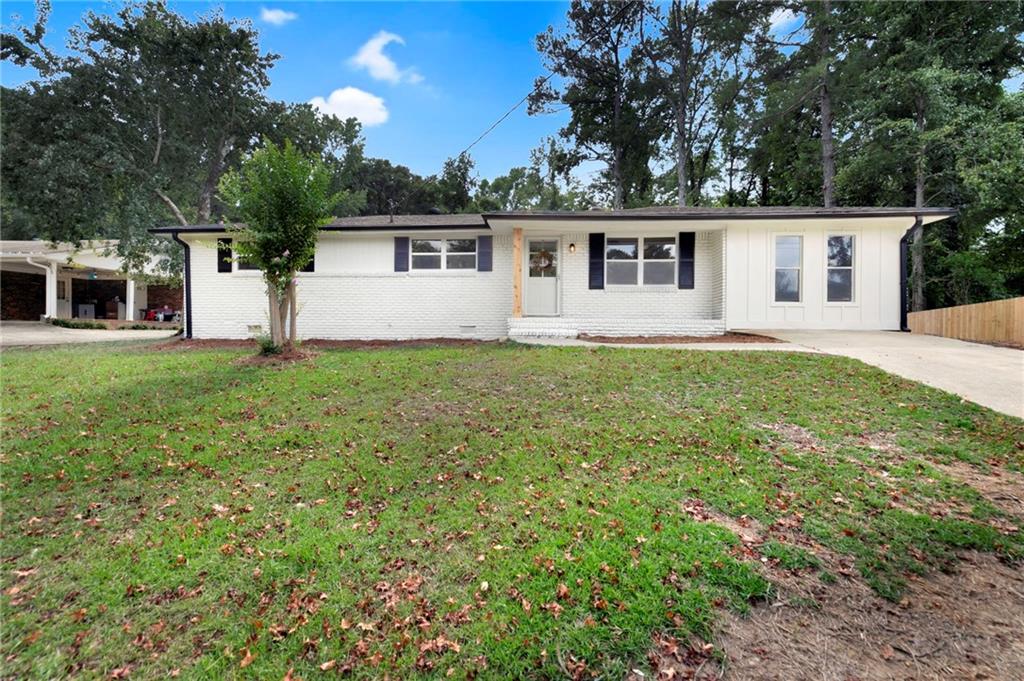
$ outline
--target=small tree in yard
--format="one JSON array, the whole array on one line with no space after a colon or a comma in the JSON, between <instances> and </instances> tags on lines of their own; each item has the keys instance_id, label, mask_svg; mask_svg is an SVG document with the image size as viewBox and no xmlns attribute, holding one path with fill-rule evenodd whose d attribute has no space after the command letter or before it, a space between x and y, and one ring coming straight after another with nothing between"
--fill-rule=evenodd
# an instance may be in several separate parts
<instances>
[{"instance_id":1,"label":"small tree in yard","mask_svg":"<svg viewBox=\"0 0 1024 681\"><path fill-rule=\"evenodd\" d=\"M268 294L271 343L277 348L292 347L296 339L297 298L295 274L308 264L314 255L319 228L330 221L332 208L345 196L330 193L331 177L329 169L317 158L305 156L287 140L281 148L266 140L263 146L246 159L238 170L229 171L220 181L219 191L232 216L245 224L236 228L235 249L241 257L262 271Z\"/></svg>"}]
</instances>

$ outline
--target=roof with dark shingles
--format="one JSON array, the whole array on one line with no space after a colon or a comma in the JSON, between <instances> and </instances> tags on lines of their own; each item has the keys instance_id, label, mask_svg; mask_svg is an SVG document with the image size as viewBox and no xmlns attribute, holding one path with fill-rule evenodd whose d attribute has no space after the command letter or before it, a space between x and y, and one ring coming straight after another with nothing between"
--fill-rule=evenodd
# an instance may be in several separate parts
<instances>
[{"instance_id":1,"label":"roof with dark shingles","mask_svg":"<svg viewBox=\"0 0 1024 681\"><path fill-rule=\"evenodd\" d=\"M338 218L321 228L325 230L350 231L402 231L414 229L489 229L488 220L565 220L665 219L688 220L713 219L797 219L821 217L880 217L951 216L958 212L952 208L872 207L791 207L783 206L761 207L666 207L662 206L614 210L562 211L517 211L486 213L403 215L381 215ZM152 233L203 232L222 232L230 229L229 225L219 223L182 226L169 226L152 229Z\"/></svg>"}]
</instances>

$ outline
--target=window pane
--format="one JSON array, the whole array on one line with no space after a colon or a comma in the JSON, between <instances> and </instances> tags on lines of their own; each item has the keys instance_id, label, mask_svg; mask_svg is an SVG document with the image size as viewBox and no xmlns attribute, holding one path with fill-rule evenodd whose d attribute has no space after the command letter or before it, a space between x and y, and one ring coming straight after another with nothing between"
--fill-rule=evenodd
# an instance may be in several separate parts
<instances>
[{"instance_id":1,"label":"window pane","mask_svg":"<svg viewBox=\"0 0 1024 681\"><path fill-rule=\"evenodd\" d=\"M776 269L775 274L775 300L778 302L799 302L799 269Z\"/></svg>"},{"instance_id":2,"label":"window pane","mask_svg":"<svg viewBox=\"0 0 1024 681\"><path fill-rule=\"evenodd\" d=\"M848 302L852 301L852 269L831 269L828 271L827 284L827 298L829 302Z\"/></svg>"},{"instance_id":3,"label":"window pane","mask_svg":"<svg viewBox=\"0 0 1024 681\"><path fill-rule=\"evenodd\" d=\"M828 266L833 267L852 267L853 263L853 236L829 236L827 245L828 251Z\"/></svg>"},{"instance_id":4,"label":"window pane","mask_svg":"<svg viewBox=\"0 0 1024 681\"><path fill-rule=\"evenodd\" d=\"M447 269L476 269L476 254L449 254L447 257Z\"/></svg>"},{"instance_id":5,"label":"window pane","mask_svg":"<svg viewBox=\"0 0 1024 681\"><path fill-rule=\"evenodd\" d=\"M644 263L643 274L644 285L670 285L675 283L675 262L653 262L649 261Z\"/></svg>"},{"instance_id":6,"label":"window pane","mask_svg":"<svg viewBox=\"0 0 1024 681\"><path fill-rule=\"evenodd\" d=\"M675 238L667 237L669 238L644 238L644 259L658 259L662 260L675 258Z\"/></svg>"},{"instance_id":7,"label":"window pane","mask_svg":"<svg viewBox=\"0 0 1024 681\"><path fill-rule=\"evenodd\" d=\"M557 250L557 241L539 240L529 240L529 253L532 255L536 253L545 253L554 254Z\"/></svg>"},{"instance_id":8,"label":"window pane","mask_svg":"<svg viewBox=\"0 0 1024 681\"><path fill-rule=\"evenodd\" d=\"M476 253L476 239L449 239L447 242L447 251L450 253Z\"/></svg>"},{"instance_id":9,"label":"window pane","mask_svg":"<svg viewBox=\"0 0 1024 681\"><path fill-rule=\"evenodd\" d=\"M637 260L638 243L638 239L608 239L606 246L606 260ZM632 283L635 283L635 275Z\"/></svg>"},{"instance_id":10,"label":"window pane","mask_svg":"<svg viewBox=\"0 0 1024 681\"><path fill-rule=\"evenodd\" d=\"M441 240L412 240L411 244L413 253L441 253Z\"/></svg>"},{"instance_id":11,"label":"window pane","mask_svg":"<svg viewBox=\"0 0 1024 681\"><path fill-rule=\"evenodd\" d=\"M800 257L802 237L798 236L777 236L776 242L775 266L781 268L796 268L801 266Z\"/></svg>"},{"instance_id":12,"label":"window pane","mask_svg":"<svg viewBox=\"0 0 1024 681\"><path fill-rule=\"evenodd\" d=\"M607 264L607 283L611 285L636 285L638 282L638 263L634 261L622 261L610 260Z\"/></svg>"},{"instance_id":13,"label":"window pane","mask_svg":"<svg viewBox=\"0 0 1024 681\"><path fill-rule=\"evenodd\" d=\"M412 257L412 269L421 269L436 270L441 269L441 255L414 255Z\"/></svg>"}]
</instances>

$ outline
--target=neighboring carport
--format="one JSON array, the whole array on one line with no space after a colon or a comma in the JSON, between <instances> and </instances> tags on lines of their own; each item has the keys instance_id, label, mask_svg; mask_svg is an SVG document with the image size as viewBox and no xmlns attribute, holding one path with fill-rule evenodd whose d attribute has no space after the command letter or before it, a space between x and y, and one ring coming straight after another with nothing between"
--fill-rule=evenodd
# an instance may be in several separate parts
<instances>
[{"instance_id":1,"label":"neighboring carport","mask_svg":"<svg viewBox=\"0 0 1024 681\"><path fill-rule=\"evenodd\" d=\"M897 332L871 331L845 331L781 330L757 332L825 353L851 357L898 375L960 396L968 400L1012 416L1024 417L1024 351L933 336Z\"/></svg>"}]
</instances>

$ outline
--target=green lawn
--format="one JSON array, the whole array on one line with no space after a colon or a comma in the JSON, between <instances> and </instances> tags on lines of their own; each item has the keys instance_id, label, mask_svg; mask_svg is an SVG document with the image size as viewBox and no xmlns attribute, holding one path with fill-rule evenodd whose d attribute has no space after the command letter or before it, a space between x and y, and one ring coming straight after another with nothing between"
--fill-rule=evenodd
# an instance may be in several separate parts
<instances>
[{"instance_id":1,"label":"green lawn","mask_svg":"<svg viewBox=\"0 0 1024 681\"><path fill-rule=\"evenodd\" d=\"M1021 561L1024 538L993 505L931 464L958 459L975 465L1024 470L1023 424L847 359L797 354L482 346L323 351L309 363L279 367L237 366L241 351L164 351L119 347L7 351L2 354L3 416L2 637L3 675L13 677L156 677L179 671L181 678L302 678L348 671L354 676L554 677L603 673L614 679L643 661L655 631L706 638L723 608L743 610L772 588L729 530L691 518L683 503L694 499L731 516L749 515L767 526L781 518L829 549L855 557L860 574L883 596L898 599L907 574L949 567L959 549L976 548ZM813 570L818 561L799 548L773 542L762 547L767 557ZM818 438L815 451L787 441L767 426L800 425ZM880 437L893 446L868 447Z\"/></svg>"}]
</instances>

